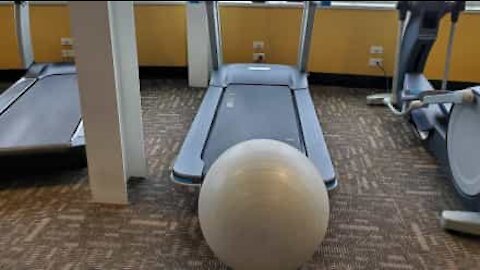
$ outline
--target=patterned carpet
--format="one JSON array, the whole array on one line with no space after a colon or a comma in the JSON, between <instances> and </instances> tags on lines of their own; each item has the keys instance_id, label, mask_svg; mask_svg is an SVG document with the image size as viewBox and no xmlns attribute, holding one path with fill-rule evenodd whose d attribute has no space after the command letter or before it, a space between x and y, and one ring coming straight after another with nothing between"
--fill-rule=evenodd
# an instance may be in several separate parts
<instances>
[{"instance_id":1,"label":"patterned carpet","mask_svg":"<svg viewBox=\"0 0 480 270\"><path fill-rule=\"evenodd\" d=\"M130 205L124 207L89 204L90 197L86 170L17 177L3 177L0 186L0 269L226 269L224 265L215 258L202 237L195 211L196 191L177 187L168 180L169 166L179 148L205 91L187 88L184 80L142 81L142 101L144 112L146 143L149 165L149 178L129 182ZM383 107L372 108L365 105L364 97L372 91L332 87L312 86L312 93L340 181L338 189L331 193L331 219L326 238L314 256L302 269L480 269L480 239L457 234L445 233L439 226L439 214L442 209L462 209L446 176L435 161L421 146L405 123L389 114Z\"/></svg>"}]
</instances>

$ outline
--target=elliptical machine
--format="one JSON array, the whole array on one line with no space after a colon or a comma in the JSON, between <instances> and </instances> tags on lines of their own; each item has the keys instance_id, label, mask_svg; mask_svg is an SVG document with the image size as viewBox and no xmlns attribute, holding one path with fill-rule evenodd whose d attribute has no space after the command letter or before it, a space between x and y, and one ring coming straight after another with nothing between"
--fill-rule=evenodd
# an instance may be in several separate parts
<instances>
[{"instance_id":1,"label":"elliptical machine","mask_svg":"<svg viewBox=\"0 0 480 270\"><path fill-rule=\"evenodd\" d=\"M446 90L453 40L460 13L465 10L465 1L399 1L397 7L399 14L399 24L395 67L392 92L388 94L373 95L367 97L367 104L384 104L396 115L406 117L419 137L430 151L439 159L440 163L448 168L455 187L468 208L476 211L480 211L480 142L480 87L476 87L455 91ZM443 80L441 90L435 90L423 73L430 52L437 37L440 20L447 14L451 15L451 25ZM480 234L480 213L473 212L443 211L441 223L445 229L459 231L474 234Z\"/></svg>"}]
</instances>

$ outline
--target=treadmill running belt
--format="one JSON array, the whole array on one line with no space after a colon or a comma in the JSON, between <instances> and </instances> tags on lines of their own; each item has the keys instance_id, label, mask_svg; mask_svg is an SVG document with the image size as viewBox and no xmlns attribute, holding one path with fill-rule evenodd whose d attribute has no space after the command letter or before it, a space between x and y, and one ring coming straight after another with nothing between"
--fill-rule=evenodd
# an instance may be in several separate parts
<instances>
[{"instance_id":1,"label":"treadmill running belt","mask_svg":"<svg viewBox=\"0 0 480 270\"><path fill-rule=\"evenodd\" d=\"M228 148L240 142L251 139L272 139L281 141L287 143L305 153L303 140L301 136L298 118L291 91L288 87L284 86L246 85L229 85L225 90L214 120L203 154L203 159L205 163L204 172L208 171L213 162Z\"/></svg>"},{"instance_id":2,"label":"treadmill running belt","mask_svg":"<svg viewBox=\"0 0 480 270\"><path fill-rule=\"evenodd\" d=\"M52 145L65 144L69 144L71 137L75 130L81 118L81 114L76 76L75 74L67 75L57 75L49 76L39 80L0 116L0 150L6 150L9 148L23 148Z\"/></svg>"}]
</instances>

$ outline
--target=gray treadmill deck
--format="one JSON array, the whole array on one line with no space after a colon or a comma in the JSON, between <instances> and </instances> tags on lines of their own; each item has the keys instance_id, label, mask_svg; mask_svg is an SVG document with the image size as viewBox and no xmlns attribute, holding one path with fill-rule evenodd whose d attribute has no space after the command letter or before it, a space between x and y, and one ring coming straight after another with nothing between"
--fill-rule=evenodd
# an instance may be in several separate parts
<instances>
[{"instance_id":1,"label":"gray treadmill deck","mask_svg":"<svg viewBox=\"0 0 480 270\"><path fill-rule=\"evenodd\" d=\"M64 75L52 75L40 79L34 84L16 101L6 110L0 115L0 152L12 152L23 149L48 147L53 146L70 145L70 141L81 119L81 113L77 83L75 74L68 74Z\"/></svg>"},{"instance_id":2,"label":"gray treadmill deck","mask_svg":"<svg viewBox=\"0 0 480 270\"><path fill-rule=\"evenodd\" d=\"M315 165L319 170L326 185L329 190L334 189L338 182L331 158L328 151L323 134L308 87L307 74L299 72L295 67L280 65L250 64L232 64L223 66L212 74L210 84L172 168L171 175L174 182L185 185L201 185L204 176L215 159L229 147L236 143L253 138L268 138L286 142L303 152Z\"/></svg>"},{"instance_id":3,"label":"gray treadmill deck","mask_svg":"<svg viewBox=\"0 0 480 270\"><path fill-rule=\"evenodd\" d=\"M203 153L203 159L205 163L204 171L208 171L213 162L226 150L232 146L243 141L254 139L272 139L284 142L292 146L305 153L305 149L300 132L298 117L294 105L292 91L286 86L244 85L230 85L225 90L217 112L215 120L211 128L210 134Z\"/></svg>"}]
</instances>

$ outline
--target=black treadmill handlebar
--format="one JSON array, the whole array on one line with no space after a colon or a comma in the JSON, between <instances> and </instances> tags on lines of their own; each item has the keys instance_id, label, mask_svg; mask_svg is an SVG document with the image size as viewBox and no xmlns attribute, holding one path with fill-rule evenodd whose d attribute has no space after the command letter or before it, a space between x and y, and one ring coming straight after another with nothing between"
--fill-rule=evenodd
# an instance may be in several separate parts
<instances>
[{"instance_id":1,"label":"black treadmill handlebar","mask_svg":"<svg viewBox=\"0 0 480 270\"><path fill-rule=\"evenodd\" d=\"M398 1L396 7L399 13L399 19L400 21L404 21L406 18L407 12L409 9L409 2L411 1Z\"/></svg>"},{"instance_id":2,"label":"black treadmill handlebar","mask_svg":"<svg viewBox=\"0 0 480 270\"><path fill-rule=\"evenodd\" d=\"M451 20L454 24L455 23L458 21L460 13L466 10L466 1L453 1L455 2L451 2L450 7L451 16Z\"/></svg>"},{"instance_id":3,"label":"black treadmill handlebar","mask_svg":"<svg viewBox=\"0 0 480 270\"><path fill-rule=\"evenodd\" d=\"M429 6L429 10L430 9L434 8L434 4L430 2L436 2L434 3L442 6L436 6L436 10L442 10L443 14L447 13L451 13L451 20L454 24L458 21L460 13L466 9L466 1L398 1L396 7L398 11L400 21L404 21L406 19L407 13L416 7L420 6L425 7Z\"/></svg>"}]
</instances>

